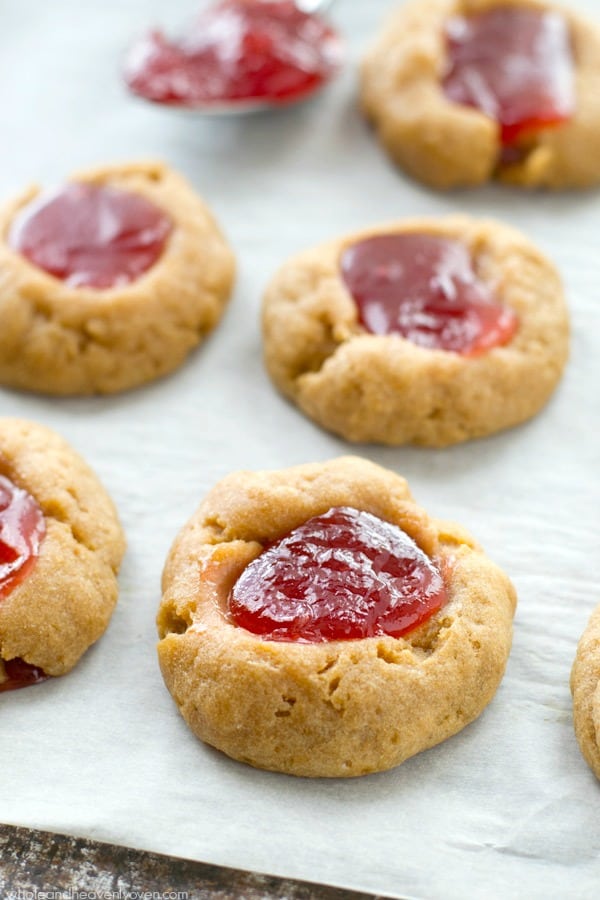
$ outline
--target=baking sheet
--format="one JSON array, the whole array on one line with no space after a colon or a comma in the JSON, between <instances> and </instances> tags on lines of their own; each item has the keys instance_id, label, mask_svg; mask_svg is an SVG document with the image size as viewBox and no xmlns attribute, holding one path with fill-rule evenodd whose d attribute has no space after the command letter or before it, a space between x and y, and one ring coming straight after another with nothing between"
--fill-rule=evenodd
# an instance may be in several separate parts
<instances>
[{"instance_id":1,"label":"baking sheet","mask_svg":"<svg viewBox=\"0 0 600 900\"><path fill-rule=\"evenodd\" d=\"M597 193L547 196L493 187L441 196L409 181L387 162L355 108L355 64L391 3L339 1L333 16L347 36L351 65L325 96L293 111L234 120L202 120L153 108L125 95L116 73L126 42L149 23L181 23L194 13L195 2L0 0L0 77L3 93L0 194L7 198L33 180L53 184L75 169L108 161L160 156L187 175L213 208L239 257L238 287L222 325L182 369L159 383L112 398L60 400L0 391L0 414L29 417L59 430L94 466L119 506L130 544L122 572L120 602L107 633L68 677L1 697L0 818L6 822L67 832L212 862L361 889L419 898L593 898L600 891L600 788L579 755L572 729L568 675L579 636L599 596L600 440L598 433L600 354L599 255L600 197ZM519 596L513 650L501 688L481 718L454 738L387 773L347 781L297 779L245 768L201 744L189 733L161 681L156 660L154 623L162 562L174 535L217 479L237 468L274 468L334 457L351 449L406 476L417 499L434 515L456 519L471 530L514 580ZM353 447L321 431L274 392L262 368L258 318L261 290L286 256L311 244L364 225L414 214L440 214L461 211L499 218L519 227L553 257L563 273L573 318L572 361L551 404L534 421L504 434L442 451ZM599 0L582 1L578 6L600 19Z\"/></svg>"}]
</instances>

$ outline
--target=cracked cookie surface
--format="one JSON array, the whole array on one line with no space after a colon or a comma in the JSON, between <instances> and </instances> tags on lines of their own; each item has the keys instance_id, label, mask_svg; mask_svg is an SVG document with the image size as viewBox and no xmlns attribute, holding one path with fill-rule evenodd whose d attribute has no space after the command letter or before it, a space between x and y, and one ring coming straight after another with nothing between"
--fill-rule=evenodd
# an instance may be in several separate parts
<instances>
[{"instance_id":1,"label":"cracked cookie surface","mask_svg":"<svg viewBox=\"0 0 600 900\"><path fill-rule=\"evenodd\" d=\"M108 166L72 175L71 181L123 190L148 200L168 215L173 226L161 256L145 273L127 285L104 289L70 286L37 267L8 245L8 234L17 214L39 195L34 187L3 208L0 217L0 312L3 325L0 331L0 384L49 394L66 395L106 394L132 388L165 375L182 364L187 355L219 321L230 294L234 276L234 257L210 211L182 177L159 162Z\"/></svg>"},{"instance_id":2,"label":"cracked cookie surface","mask_svg":"<svg viewBox=\"0 0 600 900\"><path fill-rule=\"evenodd\" d=\"M560 378L568 356L569 322L560 276L554 266L521 233L498 222L455 216L442 219L416 219L380 226L335 240L302 253L286 262L268 285L263 302L263 332L265 365L276 387L321 426L350 441L443 446L478 437L519 424L534 415L548 401ZM360 325L356 305L340 276L340 258L346 248L370 236L413 232L459 239L469 248L477 274L494 288L498 299L518 315L518 329L510 342L472 358L457 353L420 347L398 335L370 335Z\"/></svg>"},{"instance_id":3,"label":"cracked cookie surface","mask_svg":"<svg viewBox=\"0 0 600 900\"><path fill-rule=\"evenodd\" d=\"M571 690L573 697L573 713L575 733L583 756L595 774L600 780L600 605L592 614L580 640L571 674Z\"/></svg>"},{"instance_id":4,"label":"cracked cookie surface","mask_svg":"<svg viewBox=\"0 0 600 900\"><path fill-rule=\"evenodd\" d=\"M522 187L565 188L583 188L600 183L600 29L568 8L530 0L448 0L415 0L399 8L390 18L363 62L361 77L361 104L390 157L414 178L439 189L479 185L493 178ZM500 164L500 125L479 110L450 101L444 93L441 84L446 65L445 24L453 16L467 16L500 6L557 11L567 20L574 57L575 109L571 118L559 126L539 129L521 142L516 162Z\"/></svg>"},{"instance_id":5,"label":"cracked cookie surface","mask_svg":"<svg viewBox=\"0 0 600 900\"><path fill-rule=\"evenodd\" d=\"M5 677L2 661L19 658L54 677L67 673L90 645L100 637L108 625L118 595L117 574L125 547L125 539L112 501L88 465L62 438L48 428L25 420L0 418L0 473L33 497L44 515L46 530L35 565L23 580L0 600L0 686Z\"/></svg>"},{"instance_id":6,"label":"cracked cookie surface","mask_svg":"<svg viewBox=\"0 0 600 900\"><path fill-rule=\"evenodd\" d=\"M431 519L413 500L404 479L366 460L348 456L325 463L304 465L281 471L239 472L226 477L211 492L175 540L163 572L163 598L158 615L159 661L165 682L186 722L198 737L234 758L253 766L303 776L349 777L387 769L455 734L480 714L497 690L509 654L516 597L510 581L460 526ZM448 563L448 602L424 624L401 638L381 637L317 643L267 641L233 624L225 611L229 591L243 570L271 542L334 506L353 506L401 527L426 554Z\"/></svg>"}]
</instances>

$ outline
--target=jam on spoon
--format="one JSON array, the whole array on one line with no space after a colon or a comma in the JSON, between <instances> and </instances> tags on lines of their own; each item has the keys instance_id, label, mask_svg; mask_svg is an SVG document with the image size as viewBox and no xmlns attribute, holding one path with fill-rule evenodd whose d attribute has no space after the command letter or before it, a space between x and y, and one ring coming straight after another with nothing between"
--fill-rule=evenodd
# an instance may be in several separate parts
<instances>
[{"instance_id":1,"label":"jam on spoon","mask_svg":"<svg viewBox=\"0 0 600 900\"><path fill-rule=\"evenodd\" d=\"M18 487L7 477L0 475L0 602L8 596L13 589L25 579L35 565L46 530L44 515L34 498L26 491ZM40 669L17 658L8 661L0 660L0 674L4 668L4 679L0 681L0 692L11 690L39 682L49 677Z\"/></svg>"},{"instance_id":2,"label":"jam on spoon","mask_svg":"<svg viewBox=\"0 0 600 900\"><path fill-rule=\"evenodd\" d=\"M419 626L447 601L447 591L440 571L408 535L398 527L369 513L349 507L334 507L322 515L313 517L267 548L245 568L232 589L228 602L229 613L235 624L267 639L277 641L321 642L387 635L398 637Z\"/></svg>"},{"instance_id":3,"label":"jam on spoon","mask_svg":"<svg viewBox=\"0 0 600 900\"><path fill-rule=\"evenodd\" d=\"M9 236L9 245L32 263L72 287L88 287L98 289L121 287L134 281L150 269L161 255L172 230L172 220L157 206L142 196L111 187L86 183L71 182L49 195L44 196L25 207L14 221Z\"/></svg>"},{"instance_id":4,"label":"jam on spoon","mask_svg":"<svg viewBox=\"0 0 600 900\"><path fill-rule=\"evenodd\" d=\"M516 314L497 300L490 286L479 279L474 270L470 252L463 242L445 237L416 233L399 233L374 236L347 247L340 260L342 279L357 305L360 322L368 332L379 335L397 334L424 348L452 351L467 356L476 356L511 340L519 324Z\"/></svg>"},{"instance_id":5,"label":"jam on spoon","mask_svg":"<svg viewBox=\"0 0 600 900\"><path fill-rule=\"evenodd\" d=\"M341 62L341 43L335 31L318 15L303 12L292 0L221 0L201 13L185 34L177 40L168 39L161 31L153 31L139 40L130 50L125 67L125 81L132 92L148 100L163 104L210 110L228 111L236 108L283 105L304 99L321 87L334 75Z\"/></svg>"},{"instance_id":6,"label":"jam on spoon","mask_svg":"<svg viewBox=\"0 0 600 900\"><path fill-rule=\"evenodd\" d=\"M450 19L446 26L448 64L442 87L451 101L477 108L499 123L502 145L509 146L522 137L530 136L539 130L566 122L573 115L575 103L573 57L567 21L559 12L515 6L499 6L467 17L457 16ZM505 161L511 162L510 154Z\"/></svg>"}]
</instances>

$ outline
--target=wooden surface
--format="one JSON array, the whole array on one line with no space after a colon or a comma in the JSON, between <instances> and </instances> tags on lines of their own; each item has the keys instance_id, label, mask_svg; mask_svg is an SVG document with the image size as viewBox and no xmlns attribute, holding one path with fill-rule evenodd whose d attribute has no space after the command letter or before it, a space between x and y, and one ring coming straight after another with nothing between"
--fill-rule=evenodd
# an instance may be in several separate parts
<instances>
[{"instance_id":1,"label":"wooden surface","mask_svg":"<svg viewBox=\"0 0 600 900\"><path fill-rule=\"evenodd\" d=\"M69 836L5 825L0 825L0 896L5 900L14 896L16 900L35 900L40 892L58 892L69 900L77 900L85 895L85 900L191 900L242 898L246 900L370 900L384 900L370 894L274 877L156 854ZM152 896L140 897L141 892L151 892Z\"/></svg>"}]
</instances>

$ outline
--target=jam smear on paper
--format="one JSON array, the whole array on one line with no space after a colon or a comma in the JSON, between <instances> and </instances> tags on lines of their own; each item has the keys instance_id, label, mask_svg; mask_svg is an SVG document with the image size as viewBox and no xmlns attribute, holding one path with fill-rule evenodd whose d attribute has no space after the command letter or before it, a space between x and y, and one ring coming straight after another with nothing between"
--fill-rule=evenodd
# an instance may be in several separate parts
<instances>
[{"instance_id":1,"label":"jam smear on paper","mask_svg":"<svg viewBox=\"0 0 600 900\"><path fill-rule=\"evenodd\" d=\"M0 661L0 670L3 666L5 676L4 680L0 680L0 692L10 691L26 687L43 682L50 677L41 668L32 665L19 658L14 658L7 661L4 660Z\"/></svg>"}]
</instances>

